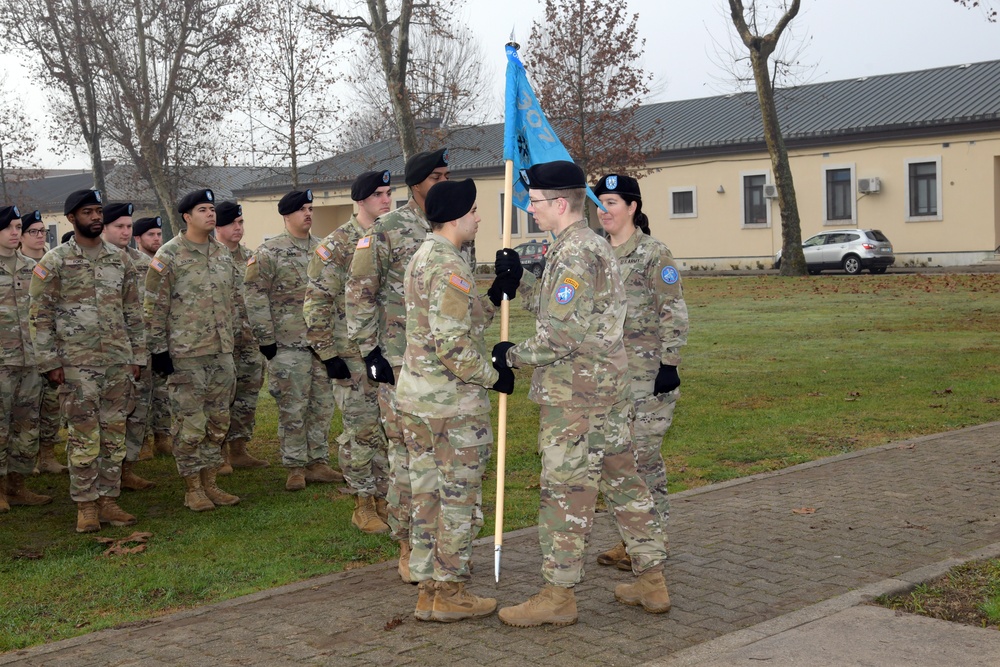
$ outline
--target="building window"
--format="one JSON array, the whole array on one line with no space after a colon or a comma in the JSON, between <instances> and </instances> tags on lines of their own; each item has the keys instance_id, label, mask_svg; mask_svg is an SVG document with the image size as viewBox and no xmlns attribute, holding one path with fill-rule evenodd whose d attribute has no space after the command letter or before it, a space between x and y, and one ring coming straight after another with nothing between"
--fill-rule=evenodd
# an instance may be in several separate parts
<instances>
[{"instance_id":1,"label":"building window","mask_svg":"<svg viewBox=\"0 0 1000 667\"><path fill-rule=\"evenodd\" d=\"M939 156L935 158L916 159L906 160L906 181L907 221L936 220L942 220L941 201L941 161Z\"/></svg>"},{"instance_id":2,"label":"building window","mask_svg":"<svg viewBox=\"0 0 1000 667\"><path fill-rule=\"evenodd\" d=\"M511 234L512 238L521 236L519 223L520 219L520 211L517 207L513 207L511 222ZM503 238L503 228L505 208L505 193L501 192L499 195L500 205L499 212L498 225L500 238Z\"/></svg>"},{"instance_id":3,"label":"building window","mask_svg":"<svg viewBox=\"0 0 1000 667\"><path fill-rule=\"evenodd\" d=\"M670 189L670 207L669 218L693 218L697 217L697 205L696 188L692 186L690 187L679 187Z\"/></svg>"},{"instance_id":4,"label":"building window","mask_svg":"<svg viewBox=\"0 0 1000 667\"><path fill-rule=\"evenodd\" d=\"M538 225L533 215L527 212L527 224L526 226L528 235L540 235L545 233Z\"/></svg>"},{"instance_id":5,"label":"building window","mask_svg":"<svg viewBox=\"0 0 1000 667\"><path fill-rule=\"evenodd\" d=\"M854 195L854 165L830 165L824 167L824 224L842 225L846 222L853 224L856 220L856 199Z\"/></svg>"},{"instance_id":6,"label":"building window","mask_svg":"<svg viewBox=\"0 0 1000 667\"><path fill-rule=\"evenodd\" d=\"M764 195L765 186L767 183L767 173L742 173L742 188L743 226L767 225L770 223L770 207L768 199Z\"/></svg>"}]
</instances>

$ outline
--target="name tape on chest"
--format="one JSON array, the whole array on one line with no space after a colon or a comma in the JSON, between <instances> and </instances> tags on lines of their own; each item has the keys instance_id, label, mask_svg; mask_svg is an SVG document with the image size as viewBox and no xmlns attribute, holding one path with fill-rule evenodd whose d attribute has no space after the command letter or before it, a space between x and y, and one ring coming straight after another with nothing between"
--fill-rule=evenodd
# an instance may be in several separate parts
<instances>
[{"instance_id":1,"label":"name tape on chest","mask_svg":"<svg viewBox=\"0 0 1000 667\"><path fill-rule=\"evenodd\" d=\"M457 274L453 273L449 279L449 284L467 294L471 293L471 284L466 280Z\"/></svg>"}]
</instances>

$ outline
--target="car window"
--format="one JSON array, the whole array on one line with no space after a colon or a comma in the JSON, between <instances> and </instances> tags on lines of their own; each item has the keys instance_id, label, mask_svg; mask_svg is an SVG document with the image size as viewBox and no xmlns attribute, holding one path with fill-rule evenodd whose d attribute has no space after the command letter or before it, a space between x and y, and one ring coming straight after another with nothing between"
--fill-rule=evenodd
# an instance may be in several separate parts
<instances>
[{"instance_id":1,"label":"car window","mask_svg":"<svg viewBox=\"0 0 1000 667\"><path fill-rule=\"evenodd\" d=\"M870 239L879 242L888 243L889 241L887 237L879 230L869 230L865 233Z\"/></svg>"},{"instance_id":2,"label":"car window","mask_svg":"<svg viewBox=\"0 0 1000 667\"><path fill-rule=\"evenodd\" d=\"M860 235L856 234L850 233L844 235L844 241L849 243L857 241L860 239Z\"/></svg>"},{"instance_id":3,"label":"car window","mask_svg":"<svg viewBox=\"0 0 1000 667\"><path fill-rule=\"evenodd\" d=\"M820 245L824 245L825 240L828 235L824 234L820 234L806 240L803 244L803 247L811 247Z\"/></svg>"},{"instance_id":4,"label":"car window","mask_svg":"<svg viewBox=\"0 0 1000 667\"><path fill-rule=\"evenodd\" d=\"M846 238L846 234L831 234L827 236L826 244L837 244L845 242Z\"/></svg>"}]
</instances>

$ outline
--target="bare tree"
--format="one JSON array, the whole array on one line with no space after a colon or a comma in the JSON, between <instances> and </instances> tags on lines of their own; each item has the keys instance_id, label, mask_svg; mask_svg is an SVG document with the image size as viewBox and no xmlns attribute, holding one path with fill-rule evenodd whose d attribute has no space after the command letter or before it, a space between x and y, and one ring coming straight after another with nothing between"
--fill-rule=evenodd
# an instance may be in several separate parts
<instances>
[{"instance_id":1,"label":"bare tree","mask_svg":"<svg viewBox=\"0 0 1000 667\"><path fill-rule=\"evenodd\" d=\"M85 0L5 0L0 5L0 24L7 44L23 44L28 53L32 77L44 87L53 89L58 97L68 100L62 111L54 137L63 147L76 144L78 136L74 130L78 130L86 145L93 171L95 188L106 189L99 119L100 104L96 89L100 64L84 6Z\"/></svg>"},{"instance_id":2,"label":"bare tree","mask_svg":"<svg viewBox=\"0 0 1000 667\"><path fill-rule=\"evenodd\" d=\"M416 129L415 115L411 106L412 97L409 90L409 73L411 53L411 25L422 25L433 31L448 32L448 18L452 3L446 3L442 0L399 0L398 7L394 2L391 11L387 0L365 0L363 9L358 2L350 3L353 13L344 13L317 3L310 4L308 9L320 19L333 40L357 33L374 41L379 63L391 104L393 119L405 159L419 151L420 147Z\"/></svg>"},{"instance_id":3,"label":"bare tree","mask_svg":"<svg viewBox=\"0 0 1000 667\"><path fill-rule=\"evenodd\" d=\"M5 73L0 79L0 98L12 101L0 106L0 184L4 203L21 203L22 194L19 185L24 181L37 176L37 164L34 157L37 146L36 136L29 116L24 107L17 103L17 97L8 85L7 77Z\"/></svg>"},{"instance_id":4,"label":"bare tree","mask_svg":"<svg viewBox=\"0 0 1000 667\"><path fill-rule=\"evenodd\" d=\"M621 171L640 177L645 175L647 145L656 138L656 128L639 133L634 120L635 113L648 94L652 75L644 71L640 63L644 50L645 40L639 37L637 30L638 14L629 15L625 3L606 3L593 0L546 0L543 18L533 24L531 36L532 50L526 59L540 103L567 150L592 181L606 171Z\"/></svg>"},{"instance_id":5,"label":"bare tree","mask_svg":"<svg viewBox=\"0 0 1000 667\"><path fill-rule=\"evenodd\" d=\"M978 0L954 0L952 1L967 8L980 8L989 22L997 22L998 18L998 11L993 7L991 2L981 2Z\"/></svg>"},{"instance_id":6,"label":"bare tree","mask_svg":"<svg viewBox=\"0 0 1000 667\"><path fill-rule=\"evenodd\" d=\"M806 275L806 265L801 245L801 226L791 169L778 117L771 72L767 62L776 49L781 35L799 11L800 0L780 3L782 10L773 28L764 34L762 27L766 12L753 0L746 9L742 0L729 0L731 17L738 35L748 50L762 119L765 142L770 156L782 222L782 259L780 269L781 275Z\"/></svg>"}]
</instances>

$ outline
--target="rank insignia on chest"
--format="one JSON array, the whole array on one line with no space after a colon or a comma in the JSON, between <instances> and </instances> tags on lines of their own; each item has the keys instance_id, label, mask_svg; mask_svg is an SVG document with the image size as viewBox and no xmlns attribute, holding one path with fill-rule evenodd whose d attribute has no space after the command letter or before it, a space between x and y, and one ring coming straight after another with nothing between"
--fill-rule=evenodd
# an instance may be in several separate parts
<instances>
[{"instance_id":1,"label":"rank insignia on chest","mask_svg":"<svg viewBox=\"0 0 1000 667\"><path fill-rule=\"evenodd\" d=\"M156 258L153 258L150 263L150 267L159 273L162 273L166 269L166 265L160 260Z\"/></svg>"},{"instance_id":2,"label":"rank insignia on chest","mask_svg":"<svg viewBox=\"0 0 1000 667\"><path fill-rule=\"evenodd\" d=\"M471 292L471 286L469 282L458 275L453 273L450 277L449 284L468 294Z\"/></svg>"},{"instance_id":3,"label":"rank insignia on chest","mask_svg":"<svg viewBox=\"0 0 1000 667\"><path fill-rule=\"evenodd\" d=\"M332 256L332 252L323 245L319 245L316 250L316 252L324 261L328 261Z\"/></svg>"},{"instance_id":4,"label":"rank insignia on chest","mask_svg":"<svg viewBox=\"0 0 1000 667\"><path fill-rule=\"evenodd\" d=\"M255 255L251 255L249 259L247 260L246 264L248 267L256 263L257 260Z\"/></svg>"},{"instance_id":5,"label":"rank insignia on chest","mask_svg":"<svg viewBox=\"0 0 1000 667\"><path fill-rule=\"evenodd\" d=\"M371 236L366 236L359 239L357 244L356 249L364 249L370 247L371 243Z\"/></svg>"},{"instance_id":6,"label":"rank insignia on chest","mask_svg":"<svg viewBox=\"0 0 1000 667\"><path fill-rule=\"evenodd\" d=\"M667 284L675 284L679 279L679 275L677 271L674 267L668 266L662 269L661 273L661 277L663 281Z\"/></svg>"},{"instance_id":7,"label":"rank insignia on chest","mask_svg":"<svg viewBox=\"0 0 1000 667\"><path fill-rule=\"evenodd\" d=\"M39 279L44 280L48 277L49 273L41 264L36 264L33 270L33 274L39 278Z\"/></svg>"},{"instance_id":8,"label":"rank insignia on chest","mask_svg":"<svg viewBox=\"0 0 1000 667\"><path fill-rule=\"evenodd\" d=\"M560 304L567 304L575 297L575 288L570 284L566 283L558 287L556 291L556 301Z\"/></svg>"}]
</instances>

